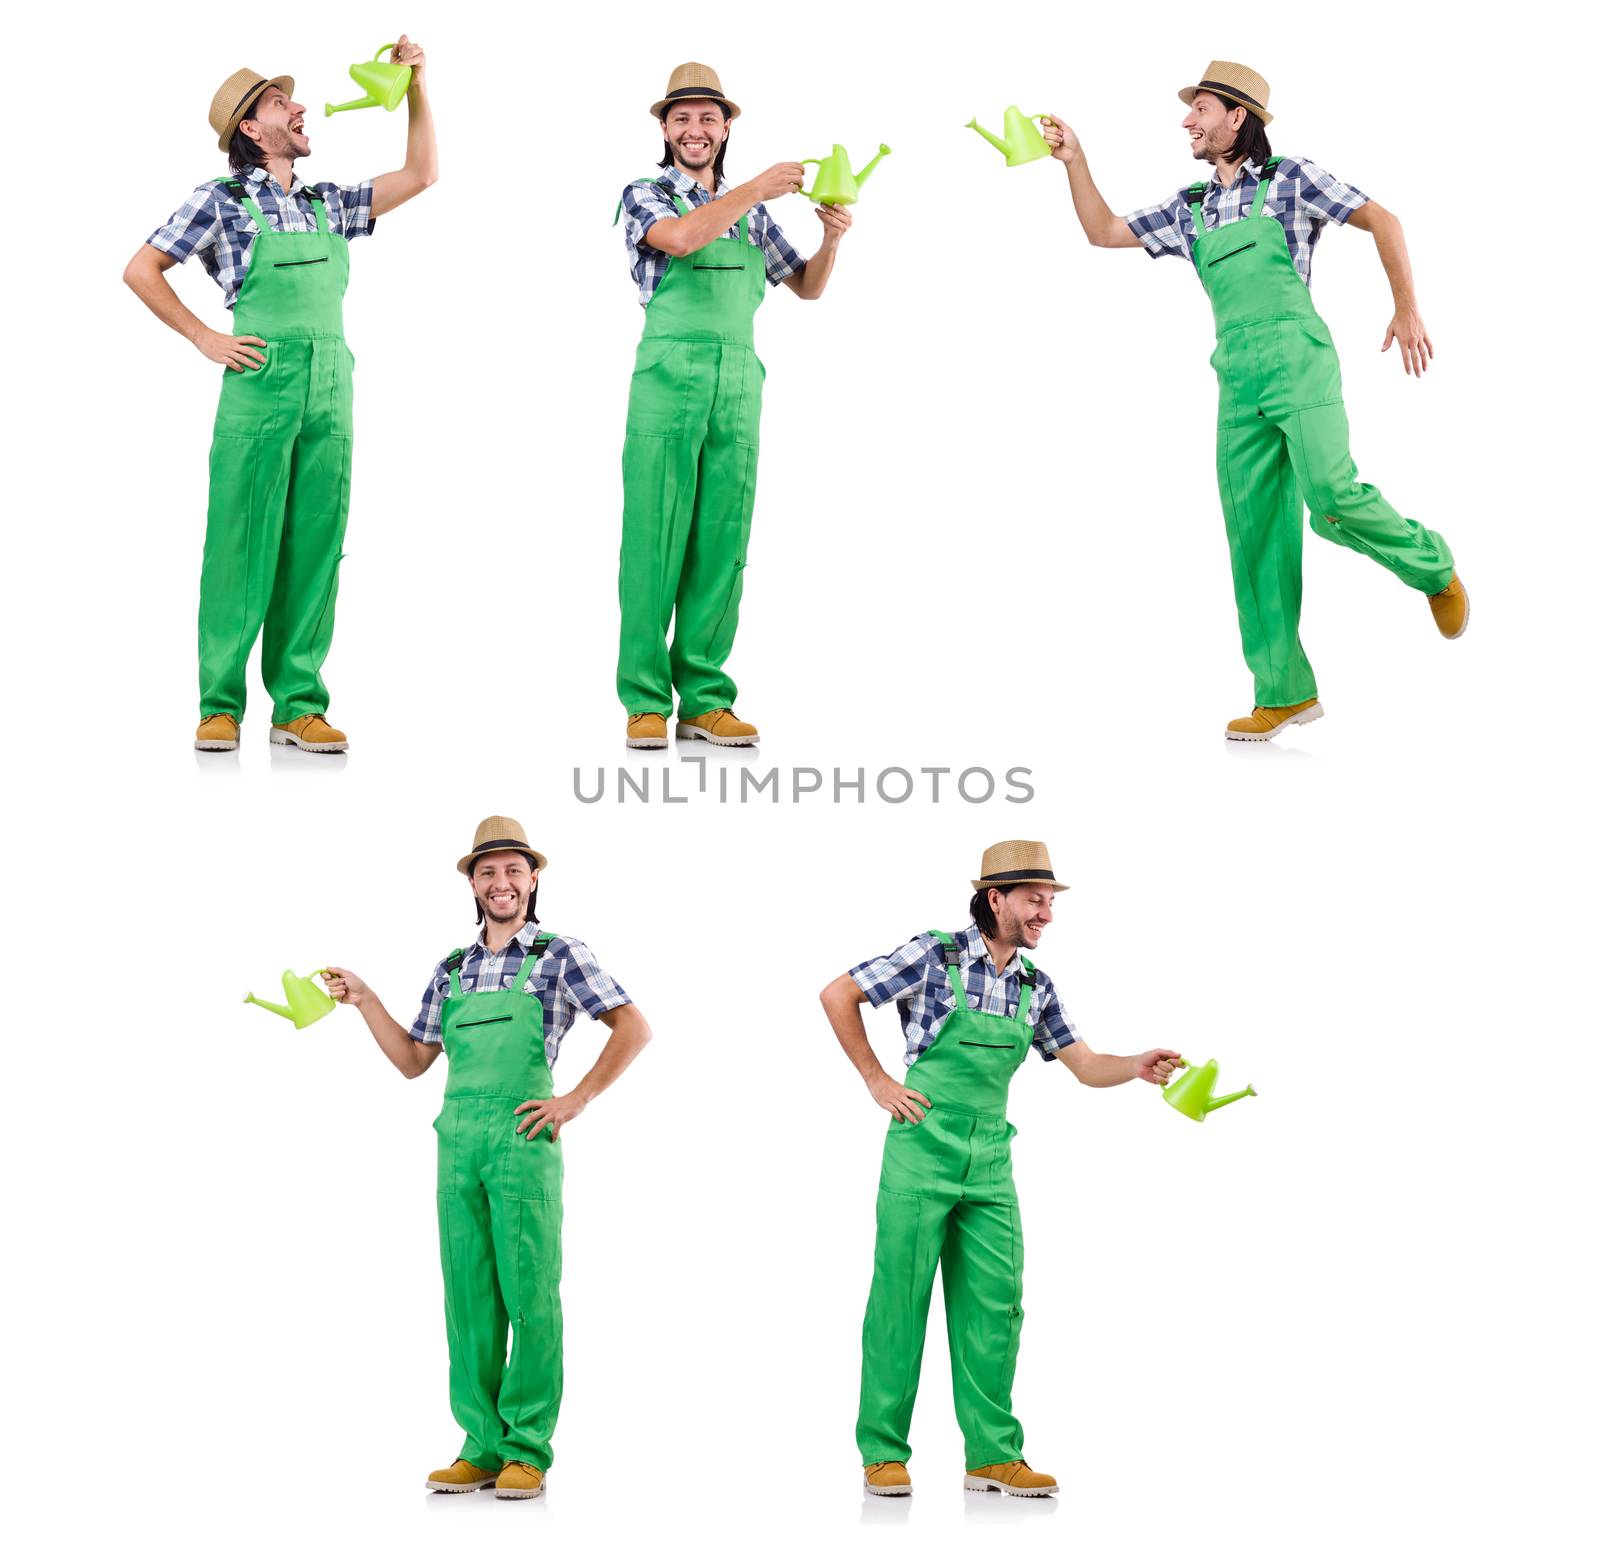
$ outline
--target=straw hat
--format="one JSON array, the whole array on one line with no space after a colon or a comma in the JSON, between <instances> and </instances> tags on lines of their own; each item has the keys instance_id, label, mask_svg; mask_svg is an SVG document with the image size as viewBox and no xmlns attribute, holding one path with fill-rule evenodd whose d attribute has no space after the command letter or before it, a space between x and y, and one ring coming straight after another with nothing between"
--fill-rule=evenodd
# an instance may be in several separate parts
<instances>
[{"instance_id":1,"label":"straw hat","mask_svg":"<svg viewBox=\"0 0 1600 1561\"><path fill-rule=\"evenodd\" d=\"M532 858L536 870L542 870L547 864L547 858L529 845L522 827L516 820L505 816L491 816L482 820L477 827L472 850L457 863L459 872L470 877L477 858L492 851L511 850L520 852Z\"/></svg>"},{"instance_id":2,"label":"straw hat","mask_svg":"<svg viewBox=\"0 0 1600 1561\"><path fill-rule=\"evenodd\" d=\"M718 74L709 66L695 62L688 62L678 66L672 71L665 96L654 104L649 112L659 121L670 102L683 99L710 99L721 103L727 111L730 120L739 117L741 108L723 93Z\"/></svg>"},{"instance_id":3,"label":"straw hat","mask_svg":"<svg viewBox=\"0 0 1600 1561\"><path fill-rule=\"evenodd\" d=\"M1264 78L1244 65L1232 62L1213 60L1207 68L1203 78L1194 86L1181 89L1178 96L1185 105L1190 105L1198 91L1210 92L1252 112L1265 124L1270 124L1273 116L1267 110L1270 88Z\"/></svg>"},{"instance_id":4,"label":"straw hat","mask_svg":"<svg viewBox=\"0 0 1600 1561\"><path fill-rule=\"evenodd\" d=\"M252 102L266 86L276 86L292 99L295 84L292 76L282 76L268 79L249 69L241 69L233 73L219 88L213 97L208 116L212 128L217 132L219 149L228 151L231 138Z\"/></svg>"},{"instance_id":5,"label":"straw hat","mask_svg":"<svg viewBox=\"0 0 1600 1561\"><path fill-rule=\"evenodd\" d=\"M1010 840L991 845L983 854L980 879L972 881L973 888L980 891L990 887L1006 890L1024 883L1044 883L1054 890L1066 890L1068 885L1055 881L1047 849L1042 841Z\"/></svg>"}]
</instances>

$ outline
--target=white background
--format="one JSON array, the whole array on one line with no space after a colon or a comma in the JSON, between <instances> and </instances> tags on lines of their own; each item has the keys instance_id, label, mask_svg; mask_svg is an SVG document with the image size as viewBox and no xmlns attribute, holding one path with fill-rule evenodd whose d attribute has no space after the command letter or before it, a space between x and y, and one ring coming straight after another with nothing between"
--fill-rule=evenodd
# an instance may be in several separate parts
<instances>
[{"instance_id":1,"label":"white background","mask_svg":"<svg viewBox=\"0 0 1600 1561\"><path fill-rule=\"evenodd\" d=\"M52 7L10 34L8 602L14 830L6 1519L28 1555L135 1544L173 1554L622 1552L1098 1556L1577 1555L1592 1457L1592 983L1592 694L1594 235L1584 55L1551 8L1435 13L1377 5L1199 14L1164 2L1102 13L839 6L695 13L623 4L572 11ZM268 749L258 686L237 758L192 754L194 614L216 370L147 315L117 279L134 247L220 162L203 120L215 84L238 66L297 75L302 102L353 96L344 68L404 27L428 49L443 178L351 251L359 447L329 712L354 738L347 762ZM659 152L647 109L683 57L709 59L742 106L729 169L890 141L820 305L775 293L756 321L769 382L745 621L732 664L769 767L1030 766L1034 802L577 803L573 767L674 765L625 756L612 686L621 422L639 314L611 209ZM1032 1061L1012 1089L1029 1264L1018 1400L1031 1461L1062 1479L1059 1502L964 1497L938 1302L930 1325L909 1502L862 1502L851 1430L882 1118L834 1047L814 994L846 965L961 914L985 844L1043 836L1069 883L1039 956L1097 1049L1173 1044L1261 1094L1196 1127L1141 1085L1095 1093ZM1275 149L1312 157L1402 216L1438 365L1420 385L1379 353L1389 298L1369 237L1332 231L1317 251L1314 294L1340 345L1361 473L1451 541L1474 601L1468 637L1441 642L1422 601L1356 555L1308 538L1305 630L1329 718L1273 747L1225 749L1221 725L1248 708L1213 473L1209 309L1188 268L1085 245L1053 164L1011 169L962 124L1015 103L1069 118L1114 209L1157 201L1193 176L1174 92L1214 55L1246 58L1273 83ZM545 925L586 939L639 1002L657 1036L631 1073L567 1131L567 1395L547 1502L425 1497L422 1476L452 1456L428 1131L444 1070L404 1083L346 1011L301 1034L238 1000L288 965L349 964L408 1022L431 965L471 929L455 859L489 811L517 815L547 854ZM312 117L309 177L353 180L402 161L403 116ZM580 1021L556 1075L570 1088L605 1034ZM221 325L215 289L195 265L173 274L185 299ZM818 225L793 198L777 216L807 252ZM871 1034L897 1060L897 1027L880 1013Z\"/></svg>"}]
</instances>

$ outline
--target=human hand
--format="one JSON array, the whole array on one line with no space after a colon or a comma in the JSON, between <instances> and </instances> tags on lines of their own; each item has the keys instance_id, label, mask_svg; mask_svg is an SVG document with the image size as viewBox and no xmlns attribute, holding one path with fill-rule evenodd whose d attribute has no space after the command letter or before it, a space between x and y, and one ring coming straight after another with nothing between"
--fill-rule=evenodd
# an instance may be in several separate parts
<instances>
[{"instance_id":1,"label":"human hand","mask_svg":"<svg viewBox=\"0 0 1600 1561\"><path fill-rule=\"evenodd\" d=\"M758 199L763 201L775 199L781 196L798 191L804 183L804 169L800 162L784 162L773 165L751 181L755 187Z\"/></svg>"},{"instance_id":2,"label":"human hand","mask_svg":"<svg viewBox=\"0 0 1600 1561\"><path fill-rule=\"evenodd\" d=\"M1392 343L1399 341L1405 372L1421 377L1433 356L1433 348L1420 315L1413 306L1397 309L1391 321L1381 350L1387 352Z\"/></svg>"},{"instance_id":3,"label":"human hand","mask_svg":"<svg viewBox=\"0 0 1600 1561\"><path fill-rule=\"evenodd\" d=\"M331 997L338 1003L350 1004L359 1008L370 995L370 990L362 980L352 972L338 967L329 966L317 973L321 975Z\"/></svg>"},{"instance_id":4,"label":"human hand","mask_svg":"<svg viewBox=\"0 0 1600 1561\"><path fill-rule=\"evenodd\" d=\"M394 63L411 67L412 73L411 86L425 86L425 73L426 59L422 47L409 41L408 36L402 33L391 51L391 58Z\"/></svg>"},{"instance_id":5,"label":"human hand","mask_svg":"<svg viewBox=\"0 0 1600 1561\"><path fill-rule=\"evenodd\" d=\"M1052 115L1043 115L1041 129L1044 139L1052 148L1051 156L1069 166L1081 154L1081 145L1074 131L1059 117Z\"/></svg>"},{"instance_id":6,"label":"human hand","mask_svg":"<svg viewBox=\"0 0 1600 1561\"><path fill-rule=\"evenodd\" d=\"M547 1125L550 1129L551 1142L559 1139L561 1127L581 1113L585 1104L575 1093L542 1100L527 1100L515 1108L515 1115L528 1114L519 1121L514 1131L519 1134L526 1133L529 1142L537 1138Z\"/></svg>"},{"instance_id":7,"label":"human hand","mask_svg":"<svg viewBox=\"0 0 1600 1561\"><path fill-rule=\"evenodd\" d=\"M253 349L257 347L264 348L268 345L263 339L253 336L233 336L208 329L194 341L195 346L205 357L235 372L259 369L265 365L265 355Z\"/></svg>"},{"instance_id":8,"label":"human hand","mask_svg":"<svg viewBox=\"0 0 1600 1561\"><path fill-rule=\"evenodd\" d=\"M1156 1048L1137 1057L1138 1071L1137 1076L1146 1081L1163 1086L1170 1082L1171 1076L1184 1063L1180 1052Z\"/></svg>"},{"instance_id":9,"label":"human hand","mask_svg":"<svg viewBox=\"0 0 1600 1561\"><path fill-rule=\"evenodd\" d=\"M824 228L823 247L828 248L836 247L843 235L851 226L853 218L849 207L820 204L816 208L816 213Z\"/></svg>"},{"instance_id":10,"label":"human hand","mask_svg":"<svg viewBox=\"0 0 1600 1561\"><path fill-rule=\"evenodd\" d=\"M874 1100L896 1120L913 1123L921 1122L931 1103L925 1096L896 1081L886 1073L868 1087Z\"/></svg>"}]
</instances>

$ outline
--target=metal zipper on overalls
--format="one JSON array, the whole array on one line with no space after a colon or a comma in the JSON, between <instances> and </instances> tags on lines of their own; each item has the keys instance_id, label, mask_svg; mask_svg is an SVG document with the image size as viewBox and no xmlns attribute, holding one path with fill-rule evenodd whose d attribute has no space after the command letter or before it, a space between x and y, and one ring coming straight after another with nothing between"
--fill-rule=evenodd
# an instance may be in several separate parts
<instances>
[{"instance_id":1,"label":"metal zipper on overalls","mask_svg":"<svg viewBox=\"0 0 1600 1561\"><path fill-rule=\"evenodd\" d=\"M698 271L742 271L747 268L742 264L734 265L719 265L699 263L694 263L691 268Z\"/></svg>"},{"instance_id":2,"label":"metal zipper on overalls","mask_svg":"<svg viewBox=\"0 0 1600 1561\"><path fill-rule=\"evenodd\" d=\"M1010 1050L1014 1049L1014 1043L984 1043L973 1041L959 1041L957 1045L990 1049L999 1049Z\"/></svg>"},{"instance_id":3,"label":"metal zipper on overalls","mask_svg":"<svg viewBox=\"0 0 1600 1561\"><path fill-rule=\"evenodd\" d=\"M327 263L328 257L323 256L313 259L286 262L273 262L274 268L281 268L314 264Z\"/></svg>"},{"instance_id":4,"label":"metal zipper on overalls","mask_svg":"<svg viewBox=\"0 0 1600 1561\"><path fill-rule=\"evenodd\" d=\"M456 1028L464 1028L488 1024L511 1022L512 1016L508 1015L499 1016L472 1021L458 1021Z\"/></svg>"},{"instance_id":5,"label":"metal zipper on overalls","mask_svg":"<svg viewBox=\"0 0 1600 1561\"><path fill-rule=\"evenodd\" d=\"M1257 241L1252 241L1208 262L1208 267L1213 266L1228 258L1256 247Z\"/></svg>"}]
</instances>

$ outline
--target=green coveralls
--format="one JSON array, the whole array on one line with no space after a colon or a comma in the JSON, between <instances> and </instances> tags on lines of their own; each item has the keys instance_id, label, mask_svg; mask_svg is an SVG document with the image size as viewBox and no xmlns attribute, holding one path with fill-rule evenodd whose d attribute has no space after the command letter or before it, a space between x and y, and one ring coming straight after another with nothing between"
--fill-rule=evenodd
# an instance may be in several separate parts
<instances>
[{"instance_id":1,"label":"green coveralls","mask_svg":"<svg viewBox=\"0 0 1600 1561\"><path fill-rule=\"evenodd\" d=\"M459 978L462 950L449 958L450 990L443 1004L443 1044L449 1067L443 1107L434 1125L438 1136L437 1202L450 1363L450 1407L466 1436L459 1456L486 1470L516 1459L547 1471L563 1386L561 1278L562 1153L544 1129L535 1140L516 1132L515 1107L530 1099L547 1099L555 1093L545 1051L542 1002L522 990L551 940L543 934L534 941L509 989L463 992Z\"/></svg>"},{"instance_id":2,"label":"green coveralls","mask_svg":"<svg viewBox=\"0 0 1600 1561\"><path fill-rule=\"evenodd\" d=\"M200 591L199 650L201 715L244 715L246 665L258 632L262 635L261 677L273 701L272 721L281 724L328 710L328 695L319 673L331 643L338 569L348 510L352 425L352 356L344 341L341 304L349 269L347 240L329 229L323 199L308 189L318 221L315 233L275 232L241 183L223 183L259 229L250 246L248 267L233 310L233 332L265 339L263 367L242 372L224 370L210 459L210 496Z\"/></svg>"},{"instance_id":3,"label":"green coveralls","mask_svg":"<svg viewBox=\"0 0 1600 1561\"><path fill-rule=\"evenodd\" d=\"M1009 1150L1016 1131L1005 1118L1009 1080L1026 1056L1034 1033L1028 1017L1035 989L1035 968L1024 958L1020 1004L1011 1019L969 1009L953 939L935 932L943 947L955 1006L904 1080L933 1102L920 1123L891 1121L886 1139L878 1198L874 1274L863 1327L858 1444L863 1464L910 1459L908 1435L917 1388L935 1269L941 1266L955 1408L969 1470L1022 1457L1022 1429L1010 1406L1020 1334L1023 1240Z\"/></svg>"},{"instance_id":4,"label":"green coveralls","mask_svg":"<svg viewBox=\"0 0 1600 1561\"><path fill-rule=\"evenodd\" d=\"M624 511L619 585L621 625L617 680L619 698L628 712L672 714L674 685L682 718L733 705L737 687L722 669L736 632L755 491L764 368L754 350L753 317L763 298L766 276L763 252L748 242L748 217L740 217L737 239L719 238L686 257L673 257L648 304L630 392L623 459ZM680 216L691 209L674 194ZM666 637L676 613L670 650Z\"/></svg>"},{"instance_id":5,"label":"green coveralls","mask_svg":"<svg viewBox=\"0 0 1600 1561\"><path fill-rule=\"evenodd\" d=\"M1211 360L1220 381L1216 468L1229 541L1244 657L1254 676L1256 705L1277 708L1316 698L1316 679L1299 641L1303 510L1309 507L1313 532L1376 560L1406 584L1431 595L1446 588L1453 574L1453 559L1443 537L1398 514L1374 486L1360 482L1352 459L1336 349L1291 258L1282 224L1261 211L1278 159L1268 160L1248 216L1207 231L1204 227L1202 182L1188 188L1195 233L1194 262L1215 314L1217 345Z\"/></svg>"}]
</instances>

